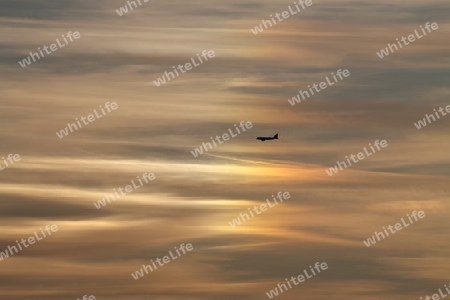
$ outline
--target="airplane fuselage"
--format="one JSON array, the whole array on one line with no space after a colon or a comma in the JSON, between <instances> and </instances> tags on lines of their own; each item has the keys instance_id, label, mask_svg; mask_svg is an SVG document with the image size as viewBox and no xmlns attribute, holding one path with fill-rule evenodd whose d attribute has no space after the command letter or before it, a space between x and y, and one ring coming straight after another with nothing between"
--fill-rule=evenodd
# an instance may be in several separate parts
<instances>
[{"instance_id":1,"label":"airplane fuselage","mask_svg":"<svg viewBox=\"0 0 450 300\"><path fill-rule=\"evenodd\" d=\"M272 137L258 137L255 139L262 141L271 140L278 139L278 133L276 134Z\"/></svg>"},{"instance_id":2,"label":"airplane fuselage","mask_svg":"<svg viewBox=\"0 0 450 300\"><path fill-rule=\"evenodd\" d=\"M255 139L263 141L270 140L274 140L274 138L272 137L258 137Z\"/></svg>"}]
</instances>

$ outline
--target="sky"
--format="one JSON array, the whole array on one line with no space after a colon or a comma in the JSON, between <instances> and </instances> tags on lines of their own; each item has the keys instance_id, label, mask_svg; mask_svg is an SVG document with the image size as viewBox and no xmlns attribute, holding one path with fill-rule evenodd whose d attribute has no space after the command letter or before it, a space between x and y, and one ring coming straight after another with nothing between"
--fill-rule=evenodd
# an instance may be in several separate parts
<instances>
[{"instance_id":1,"label":"sky","mask_svg":"<svg viewBox=\"0 0 450 300\"><path fill-rule=\"evenodd\" d=\"M9 300L80 299L85 295L112 300L183 300L268 299L267 292L318 262L326 262L329 269L277 296L276 299L383 300L421 299L450 283L447 234L450 227L450 155L450 117L443 117L418 130L414 124L435 110L449 105L450 2L446 1L385 1L313 0L311 6L256 35L250 30L277 12L282 14L294 1L246 0L142 1L142 5L121 16L115 11L128 3L123 0L0 0L0 157L19 154L20 160L0 171L0 253L48 225L57 224L58 231L0 262L0 298ZM349 70L350 76L292 107L287 100L314 83L319 83L338 70ZM437 22L440 28L382 59L376 53L403 36L408 36L428 22ZM193 244L193 250L135 281L131 274L182 244ZM71 31L80 33L80 38L22 69L18 62ZM188 63L205 49L214 51L215 57L158 87L153 82L176 65ZM369 247L362 243L383 228L399 222L414 211L424 211L426 217ZM325 171L378 140L386 140L388 146L330 177ZM229 223L250 207L259 206L279 192L289 192L290 198L234 228ZM94 203L145 173L154 173L155 179L97 210ZM56 134L77 118L87 116L109 101L119 107L60 139ZM193 150L243 121L252 123L252 128L195 157ZM279 132L279 140L260 142L254 137L271 136Z\"/></svg>"}]
</instances>

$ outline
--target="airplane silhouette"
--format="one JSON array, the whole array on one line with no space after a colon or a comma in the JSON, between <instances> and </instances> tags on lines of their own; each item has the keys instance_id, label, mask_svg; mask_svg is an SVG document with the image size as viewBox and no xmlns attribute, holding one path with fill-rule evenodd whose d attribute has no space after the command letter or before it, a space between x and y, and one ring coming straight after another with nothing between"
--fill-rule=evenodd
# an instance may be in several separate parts
<instances>
[{"instance_id":1,"label":"airplane silhouette","mask_svg":"<svg viewBox=\"0 0 450 300\"><path fill-rule=\"evenodd\" d=\"M258 137L255 139L262 141L271 140L278 139L278 133L272 137Z\"/></svg>"}]
</instances>

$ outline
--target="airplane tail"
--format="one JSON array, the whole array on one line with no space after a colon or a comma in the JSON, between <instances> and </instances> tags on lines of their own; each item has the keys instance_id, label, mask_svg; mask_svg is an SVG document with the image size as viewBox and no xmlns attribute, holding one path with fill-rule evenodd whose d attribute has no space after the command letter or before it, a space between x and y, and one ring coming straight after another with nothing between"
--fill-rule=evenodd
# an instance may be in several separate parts
<instances>
[{"instance_id":1,"label":"airplane tail","mask_svg":"<svg viewBox=\"0 0 450 300\"><path fill-rule=\"evenodd\" d=\"M274 134L274 139L278 139L278 132L275 136Z\"/></svg>"}]
</instances>

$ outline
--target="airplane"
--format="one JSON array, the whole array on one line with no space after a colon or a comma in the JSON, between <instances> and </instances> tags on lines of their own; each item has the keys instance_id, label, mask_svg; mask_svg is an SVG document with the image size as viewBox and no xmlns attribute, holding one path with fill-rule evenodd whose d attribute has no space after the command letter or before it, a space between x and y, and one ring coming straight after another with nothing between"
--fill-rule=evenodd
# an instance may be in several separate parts
<instances>
[{"instance_id":1,"label":"airplane","mask_svg":"<svg viewBox=\"0 0 450 300\"><path fill-rule=\"evenodd\" d=\"M278 133L272 137L258 137L255 139L262 141L271 140L278 139Z\"/></svg>"}]
</instances>

